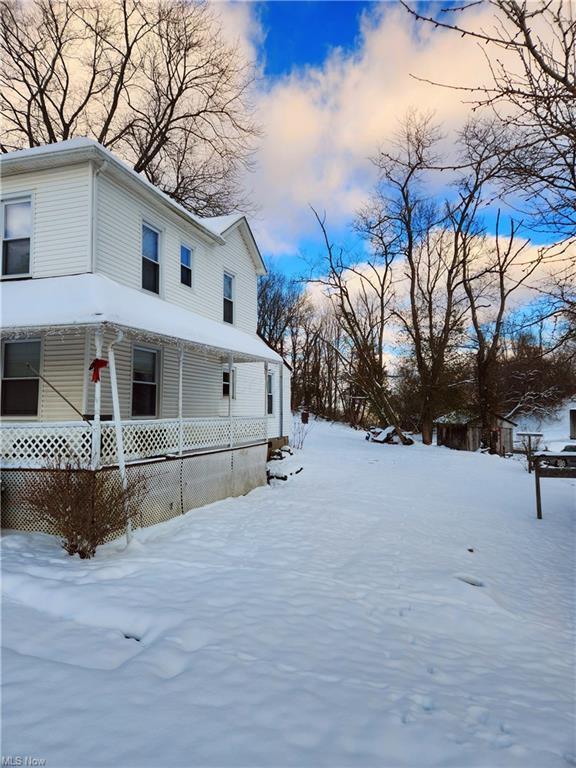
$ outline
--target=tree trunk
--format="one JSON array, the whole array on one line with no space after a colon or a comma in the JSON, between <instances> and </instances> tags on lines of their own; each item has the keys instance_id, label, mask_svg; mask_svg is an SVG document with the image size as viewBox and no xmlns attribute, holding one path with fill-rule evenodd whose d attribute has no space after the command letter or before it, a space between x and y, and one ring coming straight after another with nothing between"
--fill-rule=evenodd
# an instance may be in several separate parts
<instances>
[{"instance_id":1,"label":"tree trunk","mask_svg":"<svg viewBox=\"0 0 576 768\"><path fill-rule=\"evenodd\" d=\"M429 411L422 415L421 427L422 439L423 444L427 445L431 445L433 441L433 419L432 415Z\"/></svg>"}]
</instances>

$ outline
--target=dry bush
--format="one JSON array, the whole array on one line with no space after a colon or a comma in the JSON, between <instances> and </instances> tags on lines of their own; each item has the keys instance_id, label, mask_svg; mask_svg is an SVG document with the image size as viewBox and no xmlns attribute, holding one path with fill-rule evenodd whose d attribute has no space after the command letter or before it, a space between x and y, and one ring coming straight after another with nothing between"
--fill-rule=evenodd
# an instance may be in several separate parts
<instances>
[{"instance_id":1,"label":"dry bush","mask_svg":"<svg viewBox=\"0 0 576 768\"><path fill-rule=\"evenodd\" d=\"M295 414L293 421L292 438L291 442L293 447L299 450L303 448L305 440L313 425L310 422L306 424L302 422L300 414Z\"/></svg>"},{"instance_id":2,"label":"dry bush","mask_svg":"<svg viewBox=\"0 0 576 768\"><path fill-rule=\"evenodd\" d=\"M139 512L139 508L145 492L144 478L129 479L127 489L123 488L118 473L114 471L93 470L82 467L77 460L68 458L55 461L49 468L36 474L27 486L23 500L40 519L50 525L62 539L62 546L71 555L78 554L81 559L93 557L97 547L111 537L124 531L128 520L133 520Z\"/></svg>"}]
</instances>

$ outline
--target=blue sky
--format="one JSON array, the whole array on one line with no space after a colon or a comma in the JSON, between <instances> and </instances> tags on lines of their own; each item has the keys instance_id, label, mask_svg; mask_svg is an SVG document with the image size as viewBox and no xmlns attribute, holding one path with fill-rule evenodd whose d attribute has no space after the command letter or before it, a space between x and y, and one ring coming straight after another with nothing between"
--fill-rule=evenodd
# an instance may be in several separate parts
<instances>
[{"instance_id":1,"label":"blue sky","mask_svg":"<svg viewBox=\"0 0 576 768\"><path fill-rule=\"evenodd\" d=\"M295 68L306 66L317 66L323 63L331 49L338 47L352 51L358 38L360 14L375 4L371 2L349 2L345 0L323 0L319 2L312 0L301 0L294 2L276 0L272 2L259 3L259 17L266 36L263 42L261 53L264 63L264 73L269 78L290 73Z\"/></svg>"},{"instance_id":2,"label":"blue sky","mask_svg":"<svg viewBox=\"0 0 576 768\"><path fill-rule=\"evenodd\" d=\"M244 18L242 30L260 64L258 116L263 122L263 141L256 157L257 171L248 179L259 211L252 222L267 264L297 276L305 275L308 264L322 253L322 242L309 205L325 213L333 240L361 254L364 246L350 229L355 212L366 199L375 181L375 171L368 159L390 140L405 112L412 107L433 112L449 137L464 122L470 111L453 90L435 88L412 79L412 74L455 84L477 82L485 62L477 47L449 33L435 32L416 24L398 2L353 2L328 0L289 2L274 0L270 2L232 3ZM493 226L494 215L487 215L487 227Z\"/></svg>"}]
</instances>

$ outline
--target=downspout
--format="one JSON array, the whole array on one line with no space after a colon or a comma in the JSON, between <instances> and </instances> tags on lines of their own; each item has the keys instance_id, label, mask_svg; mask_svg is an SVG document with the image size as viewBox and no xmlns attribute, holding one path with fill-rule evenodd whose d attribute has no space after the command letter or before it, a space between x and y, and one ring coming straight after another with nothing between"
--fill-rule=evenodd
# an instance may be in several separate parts
<instances>
[{"instance_id":1,"label":"downspout","mask_svg":"<svg viewBox=\"0 0 576 768\"><path fill-rule=\"evenodd\" d=\"M234 392L235 382L233 379L233 357L232 353L229 353L228 358L228 379L229 385L228 408L228 417L229 439L229 448L234 445L233 425L232 416L232 400Z\"/></svg>"},{"instance_id":2,"label":"downspout","mask_svg":"<svg viewBox=\"0 0 576 768\"><path fill-rule=\"evenodd\" d=\"M99 467L101 455L101 383L100 375L95 383L94 394L94 414L92 426L92 468L96 469ZM97 329L95 336L95 340L96 358L102 358L103 338L103 333L102 329ZM86 344L90 344L88 338Z\"/></svg>"},{"instance_id":3,"label":"downspout","mask_svg":"<svg viewBox=\"0 0 576 768\"><path fill-rule=\"evenodd\" d=\"M181 345L179 348L179 367L178 390L178 419L179 423L178 430L178 447L179 455L182 456L183 452L183 371L184 349Z\"/></svg>"},{"instance_id":4,"label":"downspout","mask_svg":"<svg viewBox=\"0 0 576 768\"><path fill-rule=\"evenodd\" d=\"M115 340L111 341L108 346L108 361L109 365L113 408L113 416L116 438L117 458L121 481L125 492L128 488L123 438L121 417L118 390L117 375L114 346L123 340L124 336L123 331L118 331ZM132 534L131 521L125 508L126 514L126 546L130 543Z\"/></svg>"}]
</instances>

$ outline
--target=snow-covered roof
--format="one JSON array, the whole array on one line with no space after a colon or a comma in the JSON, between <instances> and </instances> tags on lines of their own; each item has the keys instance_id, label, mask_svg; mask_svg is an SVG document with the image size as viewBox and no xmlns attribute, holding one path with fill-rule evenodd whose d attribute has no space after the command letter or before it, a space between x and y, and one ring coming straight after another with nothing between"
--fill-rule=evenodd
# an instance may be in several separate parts
<instances>
[{"instance_id":1,"label":"snow-covered roof","mask_svg":"<svg viewBox=\"0 0 576 768\"><path fill-rule=\"evenodd\" d=\"M25 171L30 166L46 167L66 162L88 160L97 157L155 196L165 205L192 224L211 240L221 244L225 243L223 233L242 220L250 233L251 249L260 274L265 274L266 270L263 260L245 215L239 212L217 217L201 217L191 212L153 184L142 174L137 173L133 168L95 140L87 137L76 137L71 139L46 145L18 150L0 155L0 170L3 175Z\"/></svg>"},{"instance_id":2,"label":"snow-covered roof","mask_svg":"<svg viewBox=\"0 0 576 768\"><path fill-rule=\"evenodd\" d=\"M435 423L440 424L467 424L475 419L470 414L466 414L459 412L450 412L439 417L435 421Z\"/></svg>"},{"instance_id":3,"label":"snow-covered roof","mask_svg":"<svg viewBox=\"0 0 576 768\"><path fill-rule=\"evenodd\" d=\"M79 275L17 281L0 282L0 317L3 330L7 331L43 329L63 329L67 327L107 324L148 334L180 341L204 348L235 353L247 359L281 362L281 357L256 336L242 331L233 326L207 318L144 292L120 284L102 275L94 274Z\"/></svg>"},{"instance_id":4,"label":"snow-covered roof","mask_svg":"<svg viewBox=\"0 0 576 768\"><path fill-rule=\"evenodd\" d=\"M450 412L435 419L435 424L456 425L467 425L479 421L479 416L453 411L455 412ZM508 418L499 414L490 412L492 413L490 415L501 421L507 422L513 426L517 424Z\"/></svg>"},{"instance_id":5,"label":"snow-covered roof","mask_svg":"<svg viewBox=\"0 0 576 768\"><path fill-rule=\"evenodd\" d=\"M216 234L221 235L232 226L240 221L244 218L244 215L240 213L231 213L233 214L215 217L203 217L201 220L204 226L210 229Z\"/></svg>"}]
</instances>

